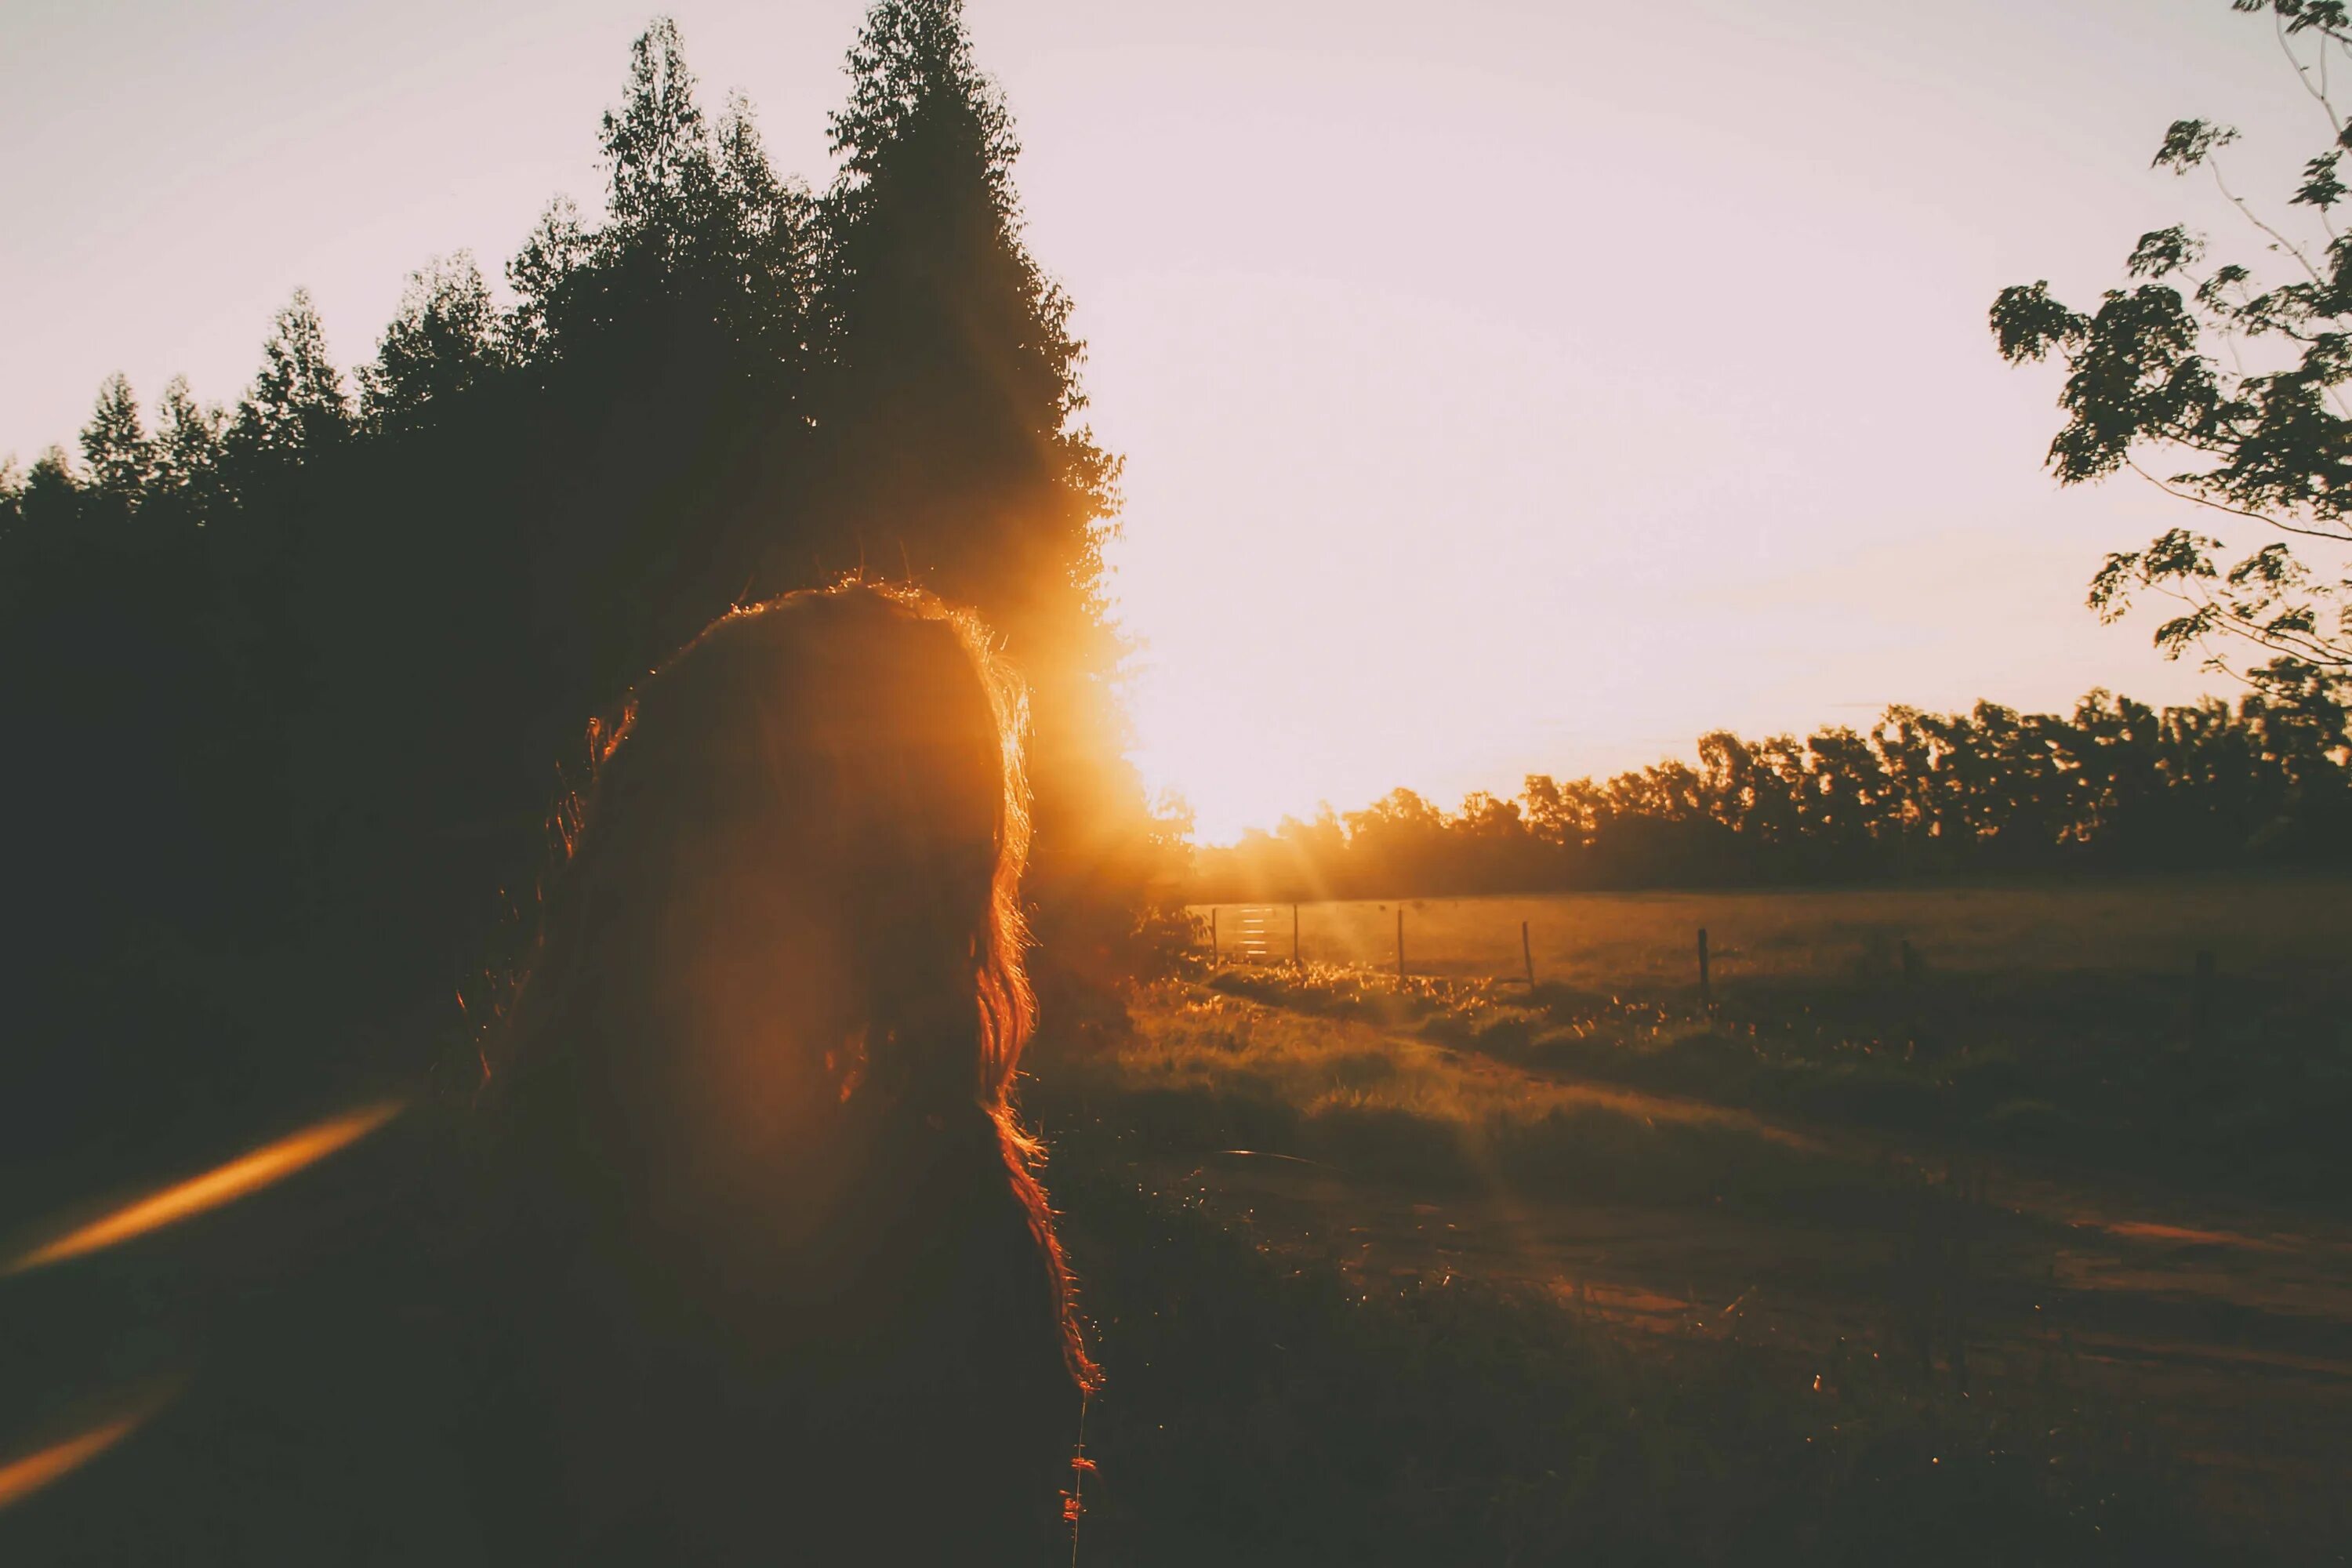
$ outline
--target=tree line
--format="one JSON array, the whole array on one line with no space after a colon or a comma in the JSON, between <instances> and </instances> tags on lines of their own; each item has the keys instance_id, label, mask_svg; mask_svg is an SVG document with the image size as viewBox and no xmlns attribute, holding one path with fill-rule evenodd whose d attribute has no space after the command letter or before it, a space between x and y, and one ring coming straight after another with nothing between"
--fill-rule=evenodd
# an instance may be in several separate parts
<instances>
[{"instance_id":1,"label":"tree line","mask_svg":"<svg viewBox=\"0 0 2352 1568\"><path fill-rule=\"evenodd\" d=\"M2163 710L2097 689L2068 715L2022 713L1985 701L1958 715L1893 707L1866 732L1845 727L1748 741L1721 731L1700 737L1696 765L1674 759L1601 781L1530 775L1516 798L1475 792L1452 814L1402 787L1362 810L1292 819L1196 856L1193 895L1203 901L1423 896L1665 886L1868 881L1951 875L2251 868L2305 868L2352 865L2352 688L2305 664L2283 661L2257 671L2235 705L2216 698Z\"/></svg>"},{"instance_id":2,"label":"tree line","mask_svg":"<svg viewBox=\"0 0 2352 1568\"><path fill-rule=\"evenodd\" d=\"M957 0L877 0L848 56L849 99L829 121L839 173L821 192L772 166L748 101L705 110L674 24L657 19L633 46L623 101L602 118L603 214L556 198L505 267L503 300L463 253L416 270L367 364L336 366L311 300L299 290L273 322L251 384L230 407L204 402L179 378L146 406L119 374L105 381L78 446L0 468L0 721L11 743L0 798L13 841L5 975L29 1094L0 1097L49 1120L63 1099L129 1095L158 1058L253 1036L257 1005L299 1013L310 1037L404 1030L446 1011L503 924L527 923L555 800L587 763L586 724L726 606L854 572L917 581L987 616L1031 681L1042 983L1079 994L1130 968L1152 931L1144 886L1168 842L1123 755L1110 681L1122 651L1103 616L1100 549L1116 510L1118 464L1087 432L1069 300L1027 251L1012 171L1019 147L1003 95L977 67Z\"/></svg>"}]
</instances>

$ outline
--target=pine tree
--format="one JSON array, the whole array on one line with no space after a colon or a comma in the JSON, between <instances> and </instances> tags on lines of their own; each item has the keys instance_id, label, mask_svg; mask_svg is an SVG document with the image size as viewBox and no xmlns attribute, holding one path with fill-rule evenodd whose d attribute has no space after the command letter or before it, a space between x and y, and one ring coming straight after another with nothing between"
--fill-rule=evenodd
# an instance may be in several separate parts
<instances>
[{"instance_id":1,"label":"pine tree","mask_svg":"<svg viewBox=\"0 0 2352 1568\"><path fill-rule=\"evenodd\" d=\"M53 445L45 448L27 474L20 495L27 506L62 504L69 498L79 498L84 489L69 457L61 446Z\"/></svg>"},{"instance_id":2,"label":"pine tree","mask_svg":"<svg viewBox=\"0 0 2352 1568\"><path fill-rule=\"evenodd\" d=\"M240 455L297 459L341 440L352 430L352 415L341 375L329 357L322 325L306 289L297 289L288 306L276 317L270 337L265 342L263 364L227 432L230 447Z\"/></svg>"},{"instance_id":3,"label":"pine tree","mask_svg":"<svg viewBox=\"0 0 2352 1568\"><path fill-rule=\"evenodd\" d=\"M90 420L80 435L80 447L89 470L91 491L114 508L124 511L136 503L148 483L154 465L154 449L144 430L137 401L126 378L118 372L101 384Z\"/></svg>"},{"instance_id":4,"label":"pine tree","mask_svg":"<svg viewBox=\"0 0 2352 1568\"><path fill-rule=\"evenodd\" d=\"M815 204L803 182L777 177L762 145L749 100L732 94L717 128L714 198L701 250L706 263L722 270L719 309L731 338L751 353L753 364L772 377L786 376L800 368L807 344L808 303L814 286Z\"/></svg>"},{"instance_id":5,"label":"pine tree","mask_svg":"<svg viewBox=\"0 0 2352 1568\"><path fill-rule=\"evenodd\" d=\"M540 364L555 355L575 279L588 264L594 244L583 226L575 203L560 195L550 204L505 271L518 301L499 324L505 355L516 363Z\"/></svg>"},{"instance_id":6,"label":"pine tree","mask_svg":"<svg viewBox=\"0 0 2352 1568\"><path fill-rule=\"evenodd\" d=\"M17 542L21 532L23 498L25 488L25 477L13 453L0 458L0 551Z\"/></svg>"},{"instance_id":7,"label":"pine tree","mask_svg":"<svg viewBox=\"0 0 2352 1568\"><path fill-rule=\"evenodd\" d=\"M497 315L478 268L469 254L461 252L410 274L396 316L383 333L376 363L360 371L362 416L374 428L396 427L423 422L478 383L497 364Z\"/></svg>"},{"instance_id":8,"label":"pine tree","mask_svg":"<svg viewBox=\"0 0 2352 1568\"><path fill-rule=\"evenodd\" d=\"M892 537L951 595L976 602L1025 642L1051 641L1058 657L1107 659L1109 649L1072 647L1076 623L1093 620L1102 529L1113 508L1117 464L1070 423L1085 404L1077 375L1084 347L1068 333L1069 300L1028 255L1011 174L1019 146L1001 92L977 70L958 0L879 0L850 55L853 100L833 118L831 141L843 170L825 203L829 242L821 287L829 362L825 412L846 435L835 466L845 522L870 552L893 560Z\"/></svg>"},{"instance_id":9,"label":"pine tree","mask_svg":"<svg viewBox=\"0 0 2352 1568\"><path fill-rule=\"evenodd\" d=\"M155 458L152 484L153 492L194 499L209 491L216 476L226 417L220 408L198 405L184 376L174 376L167 384L158 405L158 426L153 443Z\"/></svg>"},{"instance_id":10,"label":"pine tree","mask_svg":"<svg viewBox=\"0 0 2352 1568\"><path fill-rule=\"evenodd\" d=\"M975 606L1003 632L1032 684L1041 930L1060 963L1105 978L1133 962L1126 942L1159 852L1111 686L1121 650L1103 615L1100 551L1116 505L1117 464L1076 421L1086 404L1078 377L1084 345L1069 333L1070 300L1028 254L1012 171L1020 147L1001 91L977 69L959 0L877 0L849 56L853 97L830 125L842 172L824 202L827 245L820 274L820 501L836 551L890 569L904 562L925 584Z\"/></svg>"},{"instance_id":11,"label":"pine tree","mask_svg":"<svg viewBox=\"0 0 2352 1568\"><path fill-rule=\"evenodd\" d=\"M633 44L630 87L622 108L604 114L600 143L609 174L608 202L615 238L626 247L650 241L667 262L683 239L698 228L711 199L717 177L707 125L694 97L694 78L684 60L680 36L674 21L658 17Z\"/></svg>"},{"instance_id":12,"label":"pine tree","mask_svg":"<svg viewBox=\"0 0 2352 1568\"><path fill-rule=\"evenodd\" d=\"M80 521L86 491L63 447L53 445L44 450L29 469L15 499L20 528L31 540L48 541L58 538Z\"/></svg>"}]
</instances>

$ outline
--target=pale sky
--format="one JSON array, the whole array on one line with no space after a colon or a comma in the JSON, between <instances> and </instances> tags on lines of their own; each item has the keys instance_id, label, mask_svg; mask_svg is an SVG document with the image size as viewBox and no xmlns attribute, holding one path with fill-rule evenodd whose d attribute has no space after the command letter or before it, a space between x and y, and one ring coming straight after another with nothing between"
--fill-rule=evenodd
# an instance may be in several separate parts
<instances>
[{"instance_id":1,"label":"pale sky","mask_svg":"<svg viewBox=\"0 0 2352 1568\"><path fill-rule=\"evenodd\" d=\"M1075 296L1097 434L1129 461L1116 591L1140 652L1130 696L1148 779L1191 800L1205 840L1408 784L1438 799L1686 755L1704 728L1756 733L1866 721L1887 702L2063 708L2095 684L2178 701L2211 683L2147 648L2153 616L2102 628L2081 603L2097 560L2180 519L2178 505L2133 483L2062 494L2041 470L2057 378L1999 363L1983 320L2000 286L2044 277L2077 304L2115 281L2136 236L2185 216L2254 259L2205 189L2147 168L2168 121L2198 114L2242 124L2239 183L2280 211L2294 168L2327 138L2267 30L2217 0L1747 0L1379 3L1375 0L969 0L981 61L1005 87L1027 150L1017 174L1035 254ZM659 0L491 5L0 1L0 455L73 441L102 376L121 369L150 401L174 371L225 403L249 381L273 311L308 285L346 366L367 357L411 268L469 247L493 277L553 193L594 204L596 116L621 95L628 45ZM860 0L683 0L673 6L708 107L746 91L779 166L825 182L824 135Z\"/></svg>"}]
</instances>

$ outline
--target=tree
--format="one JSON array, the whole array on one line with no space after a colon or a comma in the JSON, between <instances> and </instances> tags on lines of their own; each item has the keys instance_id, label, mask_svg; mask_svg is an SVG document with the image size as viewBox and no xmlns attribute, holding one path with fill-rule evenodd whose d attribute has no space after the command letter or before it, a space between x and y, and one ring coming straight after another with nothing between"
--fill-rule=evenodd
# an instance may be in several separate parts
<instances>
[{"instance_id":1,"label":"tree","mask_svg":"<svg viewBox=\"0 0 2352 1568\"><path fill-rule=\"evenodd\" d=\"M2198 119L2178 121L2168 128L2152 164L2182 176L2201 169L2292 272L2272 283L2241 262L2208 265L2208 237L2179 225L2143 235L2125 265L2130 285L2107 290L2095 310L2077 310L2051 297L2047 280L2003 289L1990 312L1999 352L2012 363L2059 357L2068 373L2059 403L2067 421L2049 447L2048 465L2063 485L2095 481L2127 468L2199 509L2198 524L2170 527L2142 549L2111 553L2093 579L2088 602L2106 620L2121 616L2143 590L2172 596L2180 608L2156 628L2155 643L2170 657L2200 649L2210 667L2242 672L2244 652L2338 678L2352 675L2352 413L2343 385L2352 375L2352 233L2336 234L2330 215L2351 191L2337 174L2352 129L2328 94L2327 58L2352 58L2352 16L2341 0L2231 0L2234 11L2268 14L2300 84L2325 119L2328 142L2305 163L2287 205L2309 211L2311 237L2299 241L2287 216L2266 220L2224 177L2219 154L2237 138L2233 129Z\"/></svg>"},{"instance_id":2,"label":"tree","mask_svg":"<svg viewBox=\"0 0 2352 1568\"><path fill-rule=\"evenodd\" d=\"M615 237L625 245L650 239L667 253L677 239L694 231L712 195L717 177L704 117L694 98L694 77L684 61L681 37L674 20L659 17L633 43L630 88L621 110L606 111L602 121L601 145L610 178L609 207Z\"/></svg>"},{"instance_id":3,"label":"tree","mask_svg":"<svg viewBox=\"0 0 2352 1568\"><path fill-rule=\"evenodd\" d=\"M977 70L957 0L879 0L851 53L852 101L832 120L832 147L843 169L824 205L829 240L819 288L827 349L824 414L845 432L833 466L836 504L854 536L887 562L902 543L913 559L929 563L945 592L980 605L1027 645L1078 637L1096 627L1100 543L1115 505L1116 464L1074 420L1086 403L1078 377L1084 346L1068 333L1069 300L1028 255L1010 171L1019 150L1001 92ZM1108 648L1054 647L1052 658L1104 660Z\"/></svg>"},{"instance_id":4,"label":"tree","mask_svg":"<svg viewBox=\"0 0 2352 1568\"><path fill-rule=\"evenodd\" d=\"M497 316L480 273L470 254L460 252L446 259L437 258L409 277L397 313L382 336L376 363L360 371L362 414L368 424L379 427L396 427L426 421L476 384L497 363Z\"/></svg>"},{"instance_id":5,"label":"tree","mask_svg":"<svg viewBox=\"0 0 2352 1568\"><path fill-rule=\"evenodd\" d=\"M152 488L157 494L182 497L201 515L205 499L215 487L226 418L221 408L198 405L184 376L174 376L167 384L159 404Z\"/></svg>"},{"instance_id":6,"label":"tree","mask_svg":"<svg viewBox=\"0 0 2352 1568\"><path fill-rule=\"evenodd\" d=\"M41 452L16 492L15 503L24 532L35 538L54 534L79 521L85 491L64 448L53 445Z\"/></svg>"},{"instance_id":7,"label":"tree","mask_svg":"<svg viewBox=\"0 0 2352 1568\"><path fill-rule=\"evenodd\" d=\"M1124 760L1126 731L1112 689L1122 650L1104 615L1101 551L1116 507L1117 463L1080 424L1083 346L1069 331L1070 300L1029 255L1011 174L1019 145L1001 91L978 70L958 0L877 0L849 56L853 95L830 125L841 173L824 200L813 412L816 421L818 533L844 563L909 572L950 598L975 605L1003 635L1032 685L1041 931L1053 960L1111 974L1132 962L1112 952L1127 941L1159 847L1139 781Z\"/></svg>"},{"instance_id":8,"label":"tree","mask_svg":"<svg viewBox=\"0 0 2352 1568\"><path fill-rule=\"evenodd\" d=\"M559 333L573 280L587 265L593 246L581 221L577 206L568 197L559 196L550 202L515 257L507 265L507 278L517 297L517 304L502 321L501 331L508 357L519 363L544 363L559 351Z\"/></svg>"},{"instance_id":9,"label":"tree","mask_svg":"<svg viewBox=\"0 0 2352 1568\"><path fill-rule=\"evenodd\" d=\"M102 382L90 421L80 435L80 445L89 472L91 490L117 510L128 511L148 484L154 466L155 451L143 428L138 404L126 378L119 373Z\"/></svg>"},{"instance_id":10,"label":"tree","mask_svg":"<svg viewBox=\"0 0 2352 1568\"><path fill-rule=\"evenodd\" d=\"M238 409L226 437L229 448L240 457L293 460L340 441L352 430L352 412L341 374L328 353L321 322L306 289L298 289L273 322L273 331L264 345L262 367Z\"/></svg>"},{"instance_id":11,"label":"tree","mask_svg":"<svg viewBox=\"0 0 2352 1568\"><path fill-rule=\"evenodd\" d=\"M305 293L277 316L252 385L228 419L174 380L143 438L127 389L109 386L81 464L59 449L0 474L0 659L54 674L7 687L5 733L44 765L8 773L0 813L44 827L11 871L46 933L12 950L5 983L24 1033L70 1086L60 1128L169 1126L190 1076L126 1070L109 1041L184 1040L238 965L267 966L272 1016L301 1019L301 1034L227 1028L173 1058L231 1079L259 1062L319 1064L314 1032L425 1035L452 974L473 973L502 887L527 908L557 765L576 759L582 726L737 598L811 585L866 559L978 605L1010 640L1034 691L1037 872L1029 881L1057 1022L1090 1016L1088 979L1133 973L1143 871L1163 865L1107 698L1118 648L1101 623L1097 552L1115 467L1070 420L1081 405L1066 304L1022 248L1002 105L973 67L951 5L883 5L862 45L858 95L837 124L862 171L821 201L772 167L747 103L705 119L673 25L657 22L633 48L627 92L603 123L607 217L553 202L507 268L516 303L500 315L463 256L419 269L351 395ZM141 439L152 455L130 529L90 528L134 470ZM907 116L877 108L904 88Z\"/></svg>"},{"instance_id":12,"label":"tree","mask_svg":"<svg viewBox=\"0 0 2352 1568\"><path fill-rule=\"evenodd\" d=\"M750 102L740 95L732 95L717 128L714 193L701 254L721 275L719 317L737 343L751 353L751 363L774 379L801 370L809 337L809 303L815 288L815 203L803 181L779 179L766 156Z\"/></svg>"}]
</instances>

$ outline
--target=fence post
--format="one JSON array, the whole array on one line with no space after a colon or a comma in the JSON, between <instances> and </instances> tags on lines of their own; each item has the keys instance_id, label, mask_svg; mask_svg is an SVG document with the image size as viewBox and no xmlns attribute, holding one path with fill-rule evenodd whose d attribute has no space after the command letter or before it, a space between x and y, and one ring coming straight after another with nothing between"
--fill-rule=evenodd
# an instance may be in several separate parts
<instances>
[{"instance_id":1,"label":"fence post","mask_svg":"<svg viewBox=\"0 0 2352 1568\"><path fill-rule=\"evenodd\" d=\"M1404 923L1404 907L1400 902L1396 913L1396 963L1398 979L1402 982L1406 976L1403 940Z\"/></svg>"},{"instance_id":2,"label":"fence post","mask_svg":"<svg viewBox=\"0 0 2352 1568\"><path fill-rule=\"evenodd\" d=\"M1710 976L1708 935L1706 928L1702 927L1697 929L1697 953L1700 994L1703 1005L1712 1006Z\"/></svg>"},{"instance_id":3,"label":"fence post","mask_svg":"<svg viewBox=\"0 0 2352 1568\"><path fill-rule=\"evenodd\" d=\"M1533 969L1528 921L1523 921L1521 924L1522 950L1528 984L1531 994L1536 987L1535 973Z\"/></svg>"},{"instance_id":4,"label":"fence post","mask_svg":"<svg viewBox=\"0 0 2352 1568\"><path fill-rule=\"evenodd\" d=\"M1299 916L1298 906L1295 901L1292 906L1293 919L1293 961L1294 968L1300 967Z\"/></svg>"},{"instance_id":5,"label":"fence post","mask_svg":"<svg viewBox=\"0 0 2352 1568\"><path fill-rule=\"evenodd\" d=\"M1213 905L1211 918L1212 958L1213 966L1220 959L1217 930L1218 910Z\"/></svg>"}]
</instances>

